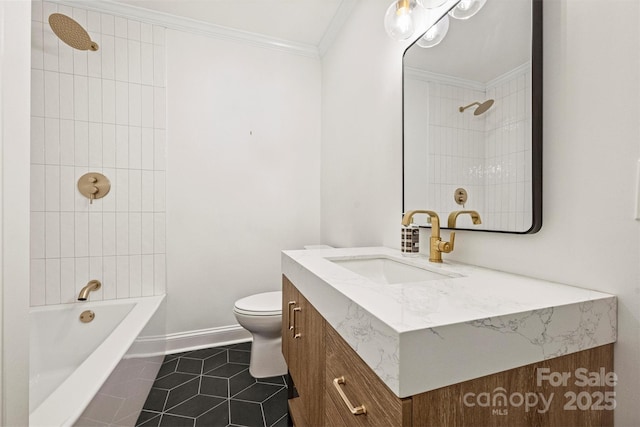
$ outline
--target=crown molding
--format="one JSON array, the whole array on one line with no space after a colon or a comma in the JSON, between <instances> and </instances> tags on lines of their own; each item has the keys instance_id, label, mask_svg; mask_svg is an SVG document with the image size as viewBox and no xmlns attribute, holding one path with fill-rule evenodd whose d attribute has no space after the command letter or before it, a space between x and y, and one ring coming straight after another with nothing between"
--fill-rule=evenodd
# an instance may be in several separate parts
<instances>
[{"instance_id":1,"label":"crown molding","mask_svg":"<svg viewBox=\"0 0 640 427\"><path fill-rule=\"evenodd\" d=\"M129 18L134 18L143 22L162 26L169 29L177 30L225 40L238 42L313 58L320 58L319 48L309 44L299 43L217 25L189 18L182 17L108 0L50 0L53 2L73 7L80 7L91 11L102 12ZM335 17L342 14L342 3ZM356 0L343 0L343 3L350 3ZM334 26L333 20L330 29ZM331 31L337 32L338 28Z\"/></svg>"},{"instance_id":2,"label":"crown molding","mask_svg":"<svg viewBox=\"0 0 640 427\"><path fill-rule=\"evenodd\" d=\"M418 80L429 82L437 82L437 83L453 85L458 87L462 87L474 90L486 90L486 85L480 82L451 76L432 72L410 67L406 67L404 70L404 76Z\"/></svg>"},{"instance_id":3,"label":"crown molding","mask_svg":"<svg viewBox=\"0 0 640 427\"><path fill-rule=\"evenodd\" d=\"M428 82L434 82L451 85L476 90L486 91L488 88L497 86L518 76L524 73L532 67L529 61L497 77L486 83L451 76L427 71L412 67L405 67L403 76L417 80Z\"/></svg>"},{"instance_id":4,"label":"crown molding","mask_svg":"<svg viewBox=\"0 0 640 427\"><path fill-rule=\"evenodd\" d=\"M499 76L487 82L485 86L490 87L497 86L512 79L517 76L523 74L531 69L531 61L527 61L527 62Z\"/></svg>"},{"instance_id":5,"label":"crown molding","mask_svg":"<svg viewBox=\"0 0 640 427\"><path fill-rule=\"evenodd\" d=\"M342 0L325 33L319 43L318 47L319 55L322 57L329 49L335 40L348 19L358 0Z\"/></svg>"}]
</instances>

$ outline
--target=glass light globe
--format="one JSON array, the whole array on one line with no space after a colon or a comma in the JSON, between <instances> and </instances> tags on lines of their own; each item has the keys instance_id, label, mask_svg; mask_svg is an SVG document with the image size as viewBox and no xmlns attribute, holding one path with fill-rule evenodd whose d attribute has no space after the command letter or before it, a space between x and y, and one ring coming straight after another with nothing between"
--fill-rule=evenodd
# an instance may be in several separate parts
<instances>
[{"instance_id":1,"label":"glass light globe","mask_svg":"<svg viewBox=\"0 0 640 427\"><path fill-rule=\"evenodd\" d=\"M450 16L454 18L463 20L468 19L475 15L479 11L480 11L485 4L487 0L461 0L449 13Z\"/></svg>"},{"instance_id":2,"label":"glass light globe","mask_svg":"<svg viewBox=\"0 0 640 427\"><path fill-rule=\"evenodd\" d=\"M405 40L411 37L415 30L412 14L413 10L415 7L415 0L413 2L409 0L399 0L393 2L389 7L385 15L384 22L385 29L388 35L393 39L399 41Z\"/></svg>"},{"instance_id":3,"label":"glass light globe","mask_svg":"<svg viewBox=\"0 0 640 427\"><path fill-rule=\"evenodd\" d=\"M442 5L447 1L445 0L417 0L417 4L423 7L424 8L429 9L438 7Z\"/></svg>"},{"instance_id":4,"label":"glass light globe","mask_svg":"<svg viewBox=\"0 0 640 427\"><path fill-rule=\"evenodd\" d=\"M429 48L433 47L437 45L443 40L447 33L449 28L449 19L447 15L445 15L434 25L417 41L417 45L424 48Z\"/></svg>"}]
</instances>

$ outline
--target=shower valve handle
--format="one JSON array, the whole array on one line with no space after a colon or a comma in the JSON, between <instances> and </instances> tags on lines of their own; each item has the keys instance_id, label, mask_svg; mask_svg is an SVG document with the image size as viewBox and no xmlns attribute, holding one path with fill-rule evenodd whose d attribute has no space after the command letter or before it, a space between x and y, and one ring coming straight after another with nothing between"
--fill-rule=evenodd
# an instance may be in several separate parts
<instances>
[{"instance_id":1,"label":"shower valve handle","mask_svg":"<svg viewBox=\"0 0 640 427\"><path fill-rule=\"evenodd\" d=\"M78 189L81 194L89 199L91 205L95 199L96 200L102 198L108 194L111 186L109 180L102 174L94 172L89 172L80 177L78 181Z\"/></svg>"},{"instance_id":2,"label":"shower valve handle","mask_svg":"<svg viewBox=\"0 0 640 427\"><path fill-rule=\"evenodd\" d=\"M88 190L90 194L89 199L90 199L90 203L91 205L94 199L95 199L95 195L99 192L99 188L95 186L93 186ZM92 179L95 180L95 178ZM94 180L93 182L95 182Z\"/></svg>"}]
</instances>

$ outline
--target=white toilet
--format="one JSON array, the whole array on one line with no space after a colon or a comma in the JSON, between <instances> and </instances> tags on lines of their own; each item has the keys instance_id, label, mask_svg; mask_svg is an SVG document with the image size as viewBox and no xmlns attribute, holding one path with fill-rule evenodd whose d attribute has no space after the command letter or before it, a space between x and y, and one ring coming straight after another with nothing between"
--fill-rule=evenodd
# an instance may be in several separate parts
<instances>
[{"instance_id":1,"label":"white toilet","mask_svg":"<svg viewBox=\"0 0 640 427\"><path fill-rule=\"evenodd\" d=\"M234 314L239 324L253 335L249 372L254 378L262 378L283 375L287 373L287 366L282 354L281 345L282 310L282 291L274 291L252 295L238 300L234 306Z\"/></svg>"}]
</instances>

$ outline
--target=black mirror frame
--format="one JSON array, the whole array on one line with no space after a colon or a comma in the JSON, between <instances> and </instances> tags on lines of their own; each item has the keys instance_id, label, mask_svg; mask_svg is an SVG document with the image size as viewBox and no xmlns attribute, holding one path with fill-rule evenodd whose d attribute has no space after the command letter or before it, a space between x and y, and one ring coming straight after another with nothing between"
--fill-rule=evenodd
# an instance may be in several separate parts
<instances>
[{"instance_id":1,"label":"black mirror frame","mask_svg":"<svg viewBox=\"0 0 640 427\"><path fill-rule=\"evenodd\" d=\"M532 47L531 51L532 105L532 166L532 223L530 228L525 231L487 230L462 228L459 230L513 234L532 234L537 232L542 228L543 200L543 80L543 0L532 0ZM405 172L404 157L405 153L404 140L404 66L403 69L402 92L403 123L402 163L402 212L405 213L405 196L404 192ZM412 45L408 46L403 55Z\"/></svg>"}]
</instances>

